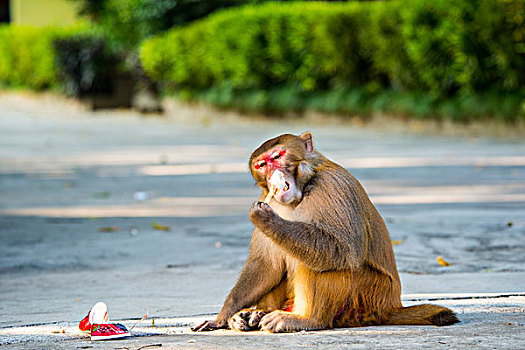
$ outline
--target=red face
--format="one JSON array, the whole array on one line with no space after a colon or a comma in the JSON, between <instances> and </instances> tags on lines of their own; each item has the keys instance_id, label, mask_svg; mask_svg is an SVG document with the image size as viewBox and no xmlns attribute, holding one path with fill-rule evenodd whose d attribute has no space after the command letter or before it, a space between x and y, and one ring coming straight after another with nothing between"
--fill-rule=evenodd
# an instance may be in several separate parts
<instances>
[{"instance_id":1,"label":"red face","mask_svg":"<svg viewBox=\"0 0 525 350\"><path fill-rule=\"evenodd\" d=\"M257 170L263 170L268 180L271 175L275 169L282 169L282 163L283 157L286 153L286 150L278 148L275 148L265 153L258 157L256 163L255 161L254 168Z\"/></svg>"},{"instance_id":2,"label":"red face","mask_svg":"<svg viewBox=\"0 0 525 350\"><path fill-rule=\"evenodd\" d=\"M281 147L277 146L262 154L253 160L253 166L255 171L266 178L266 183L269 184L274 171L278 170L283 173L285 180L285 184L284 188L275 194L275 199L285 205L301 198L301 192L297 187L293 174L290 170L291 164L287 158L287 150ZM267 185L269 191L271 186Z\"/></svg>"}]
</instances>

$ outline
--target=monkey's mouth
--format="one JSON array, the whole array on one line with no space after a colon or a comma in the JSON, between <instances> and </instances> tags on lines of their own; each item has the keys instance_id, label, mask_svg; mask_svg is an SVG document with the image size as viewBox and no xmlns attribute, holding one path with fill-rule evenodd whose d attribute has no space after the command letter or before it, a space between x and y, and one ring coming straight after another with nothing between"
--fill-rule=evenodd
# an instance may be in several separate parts
<instances>
[{"instance_id":1,"label":"monkey's mouth","mask_svg":"<svg viewBox=\"0 0 525 350\"><path fill-rule=\"evenodd\" d=\"M285 181L281 188L276 187L272 187L271 186L270 191L272 191L274 195L278 195L279 193L283 193L288 191L290 188L290 183L286 181Z\"/></svg>"}]
</instances>

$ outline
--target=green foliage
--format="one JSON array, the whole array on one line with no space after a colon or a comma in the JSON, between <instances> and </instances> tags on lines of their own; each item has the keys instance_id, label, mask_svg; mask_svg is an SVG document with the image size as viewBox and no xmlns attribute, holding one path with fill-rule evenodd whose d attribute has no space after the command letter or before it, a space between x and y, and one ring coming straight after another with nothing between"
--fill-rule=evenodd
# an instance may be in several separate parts
<instances>
[{"instance_id":1,"label":"green foliage","mask_svg":"<svg viewBox=\"0 0 525 350\"><path fill-rule=\"evenodd\" d=\"M141 59L147 72L157 79L165 80L178 86L200 88L215 85L227 84L236 89L259 87L263 88L285 83L296 84L306 91L328 88L340 84L359 86L373 81L375 75L371 69L371 56L366 47L367 35L367 12L357 3L327 5L323 3L295 3L284 5L277 3L261 6L249 6L236 10L226 10L183 28L172 30L143 44L141 52Z\"/></svg>"},{"instance_id":2,"label":"green foliage","mask_svg":"<svg viewBox=\"0 0 525 350\"><path fill-rule=\"evenodd\" d=\"M169 90L181 90L222 106L244 105L246 109L262 107L268 109L306 106L327 111L367 112L377 110L416 115L447 115L455 119L504 114L512 119L524 116L525 57L524 0L415 0L411 1L324 3L315 2L273 3L225 10L181 28L175 28L144 42L141 47L141 58L145 71ZM246 103L232 100L246 98ZM494 107L488 106L486 102L497 103Z\"/></svg>"},{"instance_id":3,"label":"green foliage","mask_svg":"<svg viewBox=\"0 0 525 350\"><path fill-rule=\"evenodd\" d=\"M135 0L72 0L80 3L80 13L89 15L104 31L114 47L118 49L135 50L141 41L174 26L180 26L200 18L204 17L213 12L224 8L246 4L260 2L260 0Z\"/></svg>"},{"instance_id":4,"label":"green foliage","mask_svg":"<svg viewBox=\"0 0 525 350\"><path fill-rule=\"evenodd\" d=\"M412 2L410 6L399 7L402 20L401 34L408 57L414 70L413 74L419 81L421 87L436 95L453 96L458 92L469 93L494 89L500 91L514 91L525 83L525 27L524 22L525 4L524 0L465 0L461 1L447 0L420 0Z\"/></svg>"},{"instance_id":5,"label":"green foliage","mask_svg":"<svg viewBox=\"0 0 525 350\"><path fill-rule=\"evenodd\" d=\"M57 82L56 78L55 63L55 56L52 44L54 39L67 35L73 31L72 29L62 29L50 27L42 28L8 25L0 25L0 84L6 86L12 86L16 87L23 86L38 90L55 86Z\"/></svg>"},{"instance_id":6,"label":"green foliage","mask_svg":"<svg viewBox=\"0 0 525 350\"><path fill-rule=\"evenodd\" d=\"M118 59L104 48L105 44L103 37L83 26L66 28L50 27L40 28L11 25L1 25L0 30L0 86L28 88L38 90L50 88L59 89L70 95L81 96L92 93L110 93L118 66Z\"/></svg>"}]
</instances>

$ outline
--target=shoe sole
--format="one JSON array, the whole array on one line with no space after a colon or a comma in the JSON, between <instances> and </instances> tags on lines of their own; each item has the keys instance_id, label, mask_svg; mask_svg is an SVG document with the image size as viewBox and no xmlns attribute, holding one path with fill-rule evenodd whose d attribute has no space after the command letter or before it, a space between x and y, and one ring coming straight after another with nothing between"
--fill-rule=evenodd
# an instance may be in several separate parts
<instances>
[{"instance_id":1,"label":"shoe sole","mask_svg":"<svg viewBox=\"0 0 525 350\"><path fill-rule=\"evenodd\" d=\"M92 336L91 339L93 341L104 340L115 339L120 338L129 337L132 335L129 333L122 333L124 334L119 334L104 336Z\"/></svg>"}]
</instances>

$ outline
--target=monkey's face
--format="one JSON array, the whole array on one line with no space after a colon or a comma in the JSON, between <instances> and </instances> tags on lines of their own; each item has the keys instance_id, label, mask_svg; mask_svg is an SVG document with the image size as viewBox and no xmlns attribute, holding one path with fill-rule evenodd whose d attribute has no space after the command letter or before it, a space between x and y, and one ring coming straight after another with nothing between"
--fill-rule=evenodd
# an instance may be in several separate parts
<instances>
[{"instance_id":1,"label":"monkey's face","mask_svg":"<svg viewBox=\"0 0 525 350\"><path fill-rule=\"evenodd\" d=\"M289 204L300 201L302 197L302 191L298 186L295 177L296 162L292 159L291 159L289 150L282 146L278 145L265 152L253 159L252 166L252 172L261 186L265 186L270 192L272 189L270 183L270 179L275 171L280 171L284 176L284 186L278 190L274 197L279 202L283 204Z\"/></svg>"}]
</instances>

